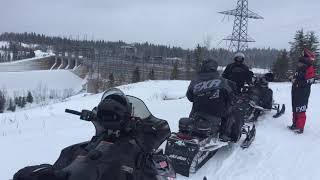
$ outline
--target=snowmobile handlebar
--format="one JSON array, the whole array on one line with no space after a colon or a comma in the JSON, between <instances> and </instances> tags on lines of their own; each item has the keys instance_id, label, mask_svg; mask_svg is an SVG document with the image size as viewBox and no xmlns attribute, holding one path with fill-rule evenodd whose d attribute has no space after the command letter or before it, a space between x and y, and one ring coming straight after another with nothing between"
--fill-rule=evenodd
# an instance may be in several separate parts
<instances>
[{"instance_id":1,"label":"snowmobile handlebar","mask_svg":"<svg viewBox=\"0 0 320 180\"><path fill-rule=\"evenodd\" d=\"M69 109L65 109L66 114L67 113L76 115L81 116L81 112Z\"/></svg>"},{"instance_id":2,"label":"snowmobile handlebar","mask_svg":"<svg viewBox=\"0 0 320 180\"><path fill-rule=\"evenodd\" d=\"M96 116L94 112L89 110L82 110L81 112L73 110L67 109L65 109L65 112L68 113L80 116L80 119L83 120L88 121L92 121L94 120Z\"/></svg>"}]
</instances>

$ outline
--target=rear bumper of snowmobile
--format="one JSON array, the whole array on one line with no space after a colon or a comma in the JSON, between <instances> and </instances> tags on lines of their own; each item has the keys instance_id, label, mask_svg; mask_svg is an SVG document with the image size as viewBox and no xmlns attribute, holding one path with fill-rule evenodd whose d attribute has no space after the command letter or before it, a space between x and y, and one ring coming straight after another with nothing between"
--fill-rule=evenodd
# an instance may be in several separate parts
<instances>
[{"instance_id":1,"label":"rear bumper of snowmobile","mask_svg":"<svg viewBox=\"0 0 320 180\"><path fill-rule=\"evenodd\" d=\"M222 142L214 138L212 139L208 138L204 139L193 138L189 139L180 139L176 133L172 133L171 137L167 141L165 153L171 160L176 173L180 174L184 176L189 177L190 173L194 173L206 163L220 148L229 144L228 142Z\"/></svg>"}]
</instances>

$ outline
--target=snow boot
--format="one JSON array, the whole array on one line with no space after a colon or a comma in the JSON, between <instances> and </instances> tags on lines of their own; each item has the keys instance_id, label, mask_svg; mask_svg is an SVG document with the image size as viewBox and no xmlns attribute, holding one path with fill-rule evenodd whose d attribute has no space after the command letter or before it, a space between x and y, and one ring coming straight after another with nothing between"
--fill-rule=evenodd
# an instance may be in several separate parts
<instances>
[{"instance_id":1,"label":"snow boot","mask_svg":"<svg viewBox=\"0 0 320 180\"><path fill-rule=\"evenodd\" d=\"M297 129L293 130L296 134L303 134L304 130L302 129Z\"/></svg>"},{"instance_id":2,"label":"snow boot","mask_svg":"<svg viewBox=\"0 0 320 180\"><path fill-rule=\"evenodd\" d=\"M286 126L289 128L287 129L293 130L293 131L297 129L295 125L294 124L290 126Z\"/></svg>"}]
</instances>

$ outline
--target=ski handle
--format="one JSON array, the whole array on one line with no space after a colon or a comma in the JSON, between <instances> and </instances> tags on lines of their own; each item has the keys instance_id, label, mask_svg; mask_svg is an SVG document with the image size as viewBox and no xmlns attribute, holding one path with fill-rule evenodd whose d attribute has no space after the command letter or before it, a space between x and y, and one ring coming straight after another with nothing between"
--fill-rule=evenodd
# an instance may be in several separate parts
<instances>
[{"instance_id":1,"label":"ski handle","mask_svg":"<svg viewBox=\"0 0 320 180\"><path fill-rule=\"evenodd\" d=\"M65 109L65 112L71 114L75 115L80 116L80 119L83 120L88 121L92 121L96 118L96 114L92 111L88 110L82 110L81 112L69 109Z\"/></svg>"}]
</instances>

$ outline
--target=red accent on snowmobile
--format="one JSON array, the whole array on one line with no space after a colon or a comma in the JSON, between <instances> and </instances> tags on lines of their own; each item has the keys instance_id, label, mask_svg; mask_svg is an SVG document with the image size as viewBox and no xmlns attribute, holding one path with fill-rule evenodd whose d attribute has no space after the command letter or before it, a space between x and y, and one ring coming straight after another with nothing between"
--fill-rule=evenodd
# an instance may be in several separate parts
<instances>
[{"instance_id":1,"label":"red accent on snowmobile","mask_svg":"<svg viewBox=\"0 0 320 180\"><path fill-rule=\"evenodd\" d=\"M177 137L183 140L190 140L193 138L189 135L181 133L177 133L177 135L176 133Z\"/></svg>"}]
</instances>

